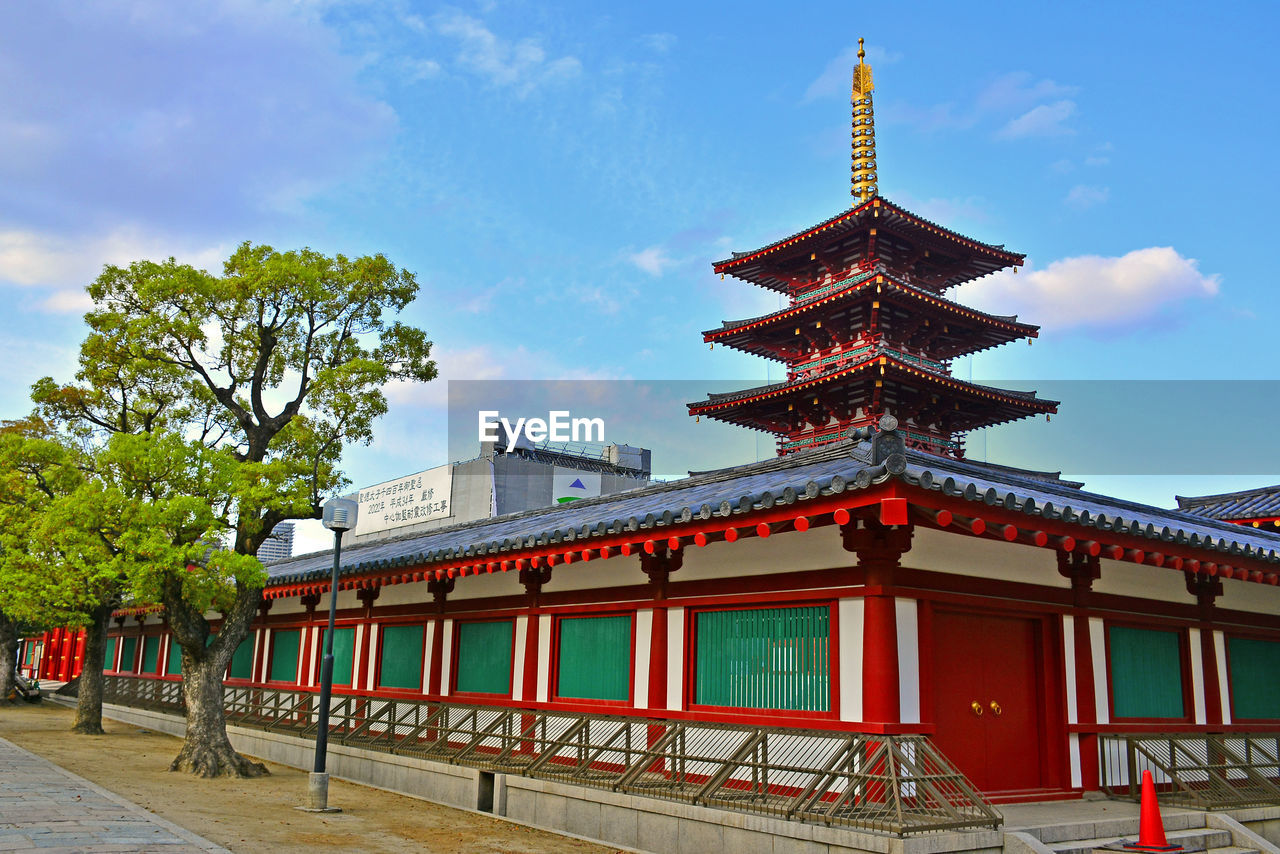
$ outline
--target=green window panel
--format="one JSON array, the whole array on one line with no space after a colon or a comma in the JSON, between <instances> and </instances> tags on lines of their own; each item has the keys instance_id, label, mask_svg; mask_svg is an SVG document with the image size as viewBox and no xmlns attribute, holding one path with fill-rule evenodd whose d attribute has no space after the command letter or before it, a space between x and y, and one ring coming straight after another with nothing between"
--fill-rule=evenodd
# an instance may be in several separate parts
<instances>
[{"instance_id":1,"label":"green window panel","mask_svg":"<svg viewBox=\"0 0 1280 854\"><path fill-rule=\"evenodd\" d=\"M826 711L830 710L830 612L827 606L813 606L700 612L696 616L695 704L745 708Z\"/></svg>"},{"instance_id":2,"label":"green window panel","mask_svg":"<svg viewBox=\"0 0 1280 854\"><path fill-rule=\"evenodd\" d=\"M1111 625L1108 629L1110 661L1110 679L1114 712L1116 718L1182 718L1186 716L1183 690L1181 636L1178 631L1141 629Z\"/></svg>"},{"instance_id":3,"label":"green window panel","mask_svg":"<svg viewBox=\"0 0 1280 854\"><path fill-rule=\"evenodd\" d=\"M510 694L513 647L513 621L505 621L460 623L456 627L458 649L454 691L463 693Z\"/></svg>"},{"instance_id":4,"label":"green window panel","mask_svg":"<svg viewBox=\"0 0 1280 854\"><path fill-rule=\"evenodd\" d=\"M253 678L254 633L252 631L238 646L232 657L229 670L229 678L249 680Z\"/></svg>"},{"instance_id":5,"label":"green window panel","mask_svg":"<svg viewBox=\"0 0 1280 854\"><path fill-rule=\"evenodd\" d=\"M123 637L121 645L121 658L119 672L136 672L136 667L137 637Z\"/></svg>"},{"instance_id":6,"label":"green window panel","mask_svg":"<svg viewBox=\"0 0 1280 854\"><path fill-rule=\"evenodd\" d=\"M420 625L408 626L387 626L382 629L380 662L378 684L383 687L420 690L422 676L424 627Z\"/></svg>"},{"instance_id":7,"label":"green window panel","mask_svg":"<svg viewBox=\"0 0 1280 854\"><path fill-rule=\"evenodd\" d=\"M1280 642L1233 637L1228 639L1229 669L1233 716L1238 719L1280 719Z\"/></svg>"},{"instance_id":8,"label":"green window panel","mask_svg":"<svg viewBox=\"0 0 1280 854\"><path fill-rule=\"evenodd\" d=\"M171 636L167 661L166 671L166 675L181 675L182 671L182 648L175 638Z\"/></svg>"},{"instance_id":9,"label":"green window panel","mask_svg":"<svg viewBox=\"0 0 1280 854\"><path fill-rule=\"evenodd\" d=\"M104 671L111 671L115 669L115 656L118 639L117 637L107 637L104 659Z\"/></svg>"},{"instance_id":10,"label":"green window panel","mask_svg":"<svg viewBox=\"0 0 1280 854\"><path fill-rule=\"evenodd\" d=\"M566 618L559 621L559 645L557 695L566 698L628 701L630 696L631 658L631 616L609 616L605 617Z\"/></svg>"},{"instance_id":11,"label":"green window panel","mask_svg":"<svg viewBox=\"0 0 1280 854\"><path fill-rule=\"evenodd\" d=\"M352 685L353 675L355 628L336 628L333 636L334 646L333 650L334 658L332 684L336 686L348 686ZM322 631L318 649L316 665L316 684L319 684L320 672L325 646L325 637Z\"/></svg>"},{"instance_id":12,"label":"green window panel","mask_svg":"<svg viewBox=\"0 0 1280 854\"><path fill-rule=\"evenodd\" d=\"M144 638L143 645L141 673L150 674L156 674L158 667L158 659L161 641L160 636L149 636Z\"/></svg>"},{"instance_id":13,"label":"green window panel","mask_svg":"<svg viewBox=\"0 0 1280 854\"><path fill-rule=\"evenodd\" d=\"M272 646L269 673L269 680L275 682L283 682L296 683L301 631L297 630L272 631L271 640Z\"/></svg>"}]
</instances>

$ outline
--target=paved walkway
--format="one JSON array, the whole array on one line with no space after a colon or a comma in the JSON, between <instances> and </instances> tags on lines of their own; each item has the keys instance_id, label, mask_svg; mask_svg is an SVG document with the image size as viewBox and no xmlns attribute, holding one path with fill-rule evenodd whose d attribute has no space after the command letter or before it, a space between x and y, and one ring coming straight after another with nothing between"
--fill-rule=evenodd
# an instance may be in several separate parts
<instances>
[{"instance_id":1,"label":"paved walkway","mask_svg":"<svg viewBox=\"0 0 1280 854\"><path fill-rule=\"evenodd\" d=\"M167 854L195 854L199 852L230 852L100 787L0 738L0 852L33 850L46 854L54 852L163 852Z\"/></svg>"}]
</instances>

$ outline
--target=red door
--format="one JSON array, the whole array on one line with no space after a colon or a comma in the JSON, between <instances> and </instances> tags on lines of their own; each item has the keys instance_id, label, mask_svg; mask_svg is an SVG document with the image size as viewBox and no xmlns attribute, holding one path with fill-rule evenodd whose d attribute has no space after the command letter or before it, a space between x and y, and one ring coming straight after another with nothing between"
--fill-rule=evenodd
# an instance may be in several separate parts
<instances>
[{"instance_id":1,"label":"red door","mask_svg":"<svg viewBox=\"0 0 1280 854\"><path fill-rule=\"evenodd\" d=\"M1045 784L1044 717L1041 696L1041 641L1039 620L1016 617L936 612L934 618L933 680L935 744L984 793L1042 788Z\"/></svg>"}]
</instances>

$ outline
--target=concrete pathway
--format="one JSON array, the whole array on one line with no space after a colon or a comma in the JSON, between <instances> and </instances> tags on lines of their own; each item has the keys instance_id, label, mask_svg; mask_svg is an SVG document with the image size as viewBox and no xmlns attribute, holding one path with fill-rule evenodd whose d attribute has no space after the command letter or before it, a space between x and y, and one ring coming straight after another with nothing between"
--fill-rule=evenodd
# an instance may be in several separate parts
<instances>
[{"instance_id":1,"label":"concrete pathway","mask_svg":"<svg viewBox=\"0 0 1280 854\"><path fill-rule=\"evenodd\" d=\"M59 852L163 852L167 854L195 854L199 852L230 852L100 787L0 738L0 852L20 851Z\"/></svg>"}]
</instances>

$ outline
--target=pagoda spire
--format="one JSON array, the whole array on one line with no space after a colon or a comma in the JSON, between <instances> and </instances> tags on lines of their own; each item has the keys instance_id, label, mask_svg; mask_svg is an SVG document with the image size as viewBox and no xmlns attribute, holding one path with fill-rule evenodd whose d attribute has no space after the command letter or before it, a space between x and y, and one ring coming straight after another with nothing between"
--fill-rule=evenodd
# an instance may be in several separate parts
<instances>
[{"instance_id":1,"label":"pagoda spire","mask_svg":"<svg viewBox=\"0 0 1280 854\"><path fill-rule=\"evenodd\" d=\"M859 37L858 63L853 70L851 103L852 107L852 158L851 193L855 200L855 205L870 199L878 194L878 185L872 93L874 89L871 67L865 63L864 39Z\"/></svg>"}]
</instances>

